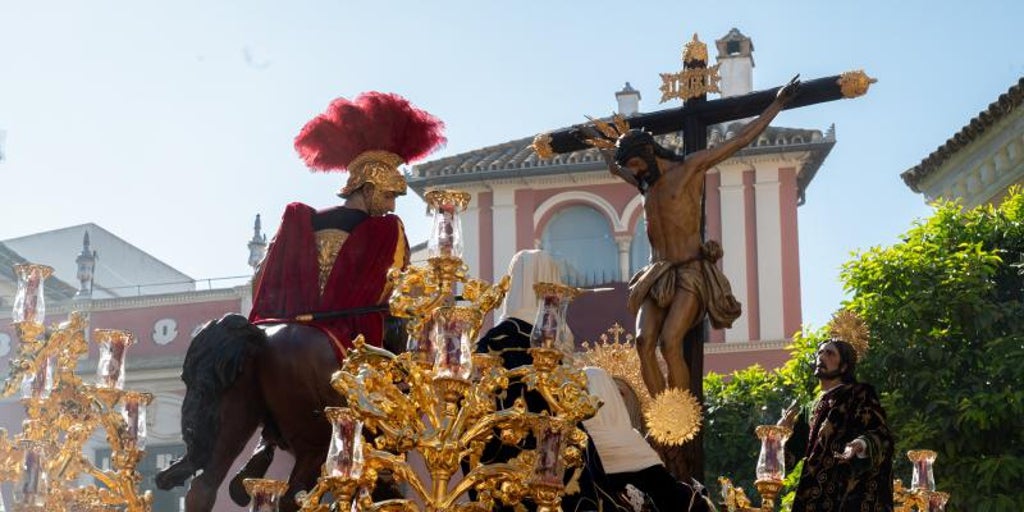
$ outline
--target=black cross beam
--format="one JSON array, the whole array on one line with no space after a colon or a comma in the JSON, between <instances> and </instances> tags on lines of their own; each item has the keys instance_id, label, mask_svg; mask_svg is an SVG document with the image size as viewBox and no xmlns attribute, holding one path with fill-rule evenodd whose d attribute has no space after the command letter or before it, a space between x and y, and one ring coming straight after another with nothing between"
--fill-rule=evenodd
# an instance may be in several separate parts
<instances>
[{"instance_id":1,"label":"black cross beam","mask_svg":"<svg viewBox=\"0 0 1024 512\"><path fill-rule=\"evenodd\" d=\"M685 155L707 148L707 129L713 125L759 115L775 98L781 86L742 95L708 101L705 95L687 100L682 107L635 115L625 119L631 128L641 128L657 135L683 130ZM862 95L873 80L859 71L803 82L796 96L785 106L786 110ZM587 137L584 133L585 124L550 133L550 149L555 153L567 153L591 148L586 142ZM841 85L863 83L862 89L855 85Z\"/></svg>"},{"instance_id":2,"label":"black cross beam","mask_svg":"<svg viewBox=\"0 0 1024 512\"><path fill-rule=\"evenodd\" d=\"M641 128L655 135L683 131L684 155L707 149L709 127L718 124L758 116L775 98L781 86L742 95L708 101L706 93L687 99L681 107L634 115L625 119L631 128ZM854 71L801 83L797 95L784 107L790 109L863 95L874 81L861 71ZM663 453L669 468L679 478L695 477L703 482L703 433L679 449L670 449ZM684 342L684 353L690 369L690 390L703 405L703 384L704 345L710 328L705 318L704 324L689 331ZM584 133L588 125L577 125L572 127L540 136L535 142L538 152L565 153L591 148L585 141L590 137ZM687 69L702 69L707 67L703 60L684 62ZM706 238L704 231L705 211L702 203L702 235Z\"/></svg>"}]
</instances>

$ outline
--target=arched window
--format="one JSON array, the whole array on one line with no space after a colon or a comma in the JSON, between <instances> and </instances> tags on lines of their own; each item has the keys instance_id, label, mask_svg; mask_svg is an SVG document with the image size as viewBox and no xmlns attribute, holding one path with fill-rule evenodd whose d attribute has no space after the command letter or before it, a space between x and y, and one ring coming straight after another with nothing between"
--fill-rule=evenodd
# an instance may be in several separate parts
<instances>
[{"instance_id":1,"label":"arched window","mask_svg":"<svg viewBox=\"0 0 1024 512\"><path fill-rule=\"evenodd\" d=\"M637 223L633 233L633 237L630 249L630 269L631 275L636 273L639 269L648 264L651 254L651 246L646 231L646 222L644 217L641 217Z\"/></svg>"},{"instance_id":2,"label":"arched window","mask_svg":"<svg viewBox=\"0 0 1024 512\"><path fill-rule=\"evenodd\" d=\"M568 284L575 286L591 286L619 280L617 265L617 247L612 235L608 220L596 210L588 206L571 206L556 212L545 228L542 238L542 247L562 264L562 279Z\"/></svg>"}]
</instances>

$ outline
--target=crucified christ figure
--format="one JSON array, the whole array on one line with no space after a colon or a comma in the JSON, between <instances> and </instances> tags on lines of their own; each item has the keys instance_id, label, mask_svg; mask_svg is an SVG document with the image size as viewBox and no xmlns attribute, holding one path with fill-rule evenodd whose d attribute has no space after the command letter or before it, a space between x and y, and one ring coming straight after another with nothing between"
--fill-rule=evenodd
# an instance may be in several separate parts
<instances>
[{"instance_id":1,"label":"crucified christ figure","mask_svg":"<svg viewBox=\"0 0 1024 512\"><path fill-rule=\"evenodd\" d=\"M719 242L702 240L702 198L706 172L752 142L796 94L800 84L796 77L779 91L774 101L754 120L749 123L734 137L714 147L681 156L659 145L651 133L632 128L618 138L614 155L609 151L602 151L612 174L637 187L643 196L647 233L652 250L650 263L635 274L630 281L628 307L636 317L636 342L644 382L653 397L666 390L666 379L659 368L655 353L659 345L668 368L667 387L689 390L689 362L684 359L684 335L708 314L715 328L728 328L741 313L741 305L732 294L728 280L714 263L723 256Z\"/></svg>"}]
</instances>

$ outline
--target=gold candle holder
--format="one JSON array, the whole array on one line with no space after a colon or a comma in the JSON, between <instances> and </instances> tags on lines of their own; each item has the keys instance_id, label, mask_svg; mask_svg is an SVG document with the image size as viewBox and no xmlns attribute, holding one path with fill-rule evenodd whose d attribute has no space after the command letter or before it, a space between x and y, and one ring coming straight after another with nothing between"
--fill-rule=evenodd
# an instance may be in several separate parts
<instances>
[{"instance_id":1,"label":"gold candle holder","mask_svg":"<svg viewBox=\"0 0 1024 512\"><path fill-rule=\"evenodd\" d=\"M280 498L287 490L288 486L287 482L270 479L264 479L248 478L243 480L243 484L247 492L251 498L249 512L278 512L279 508Z\"/></svg>"}]
</instances>

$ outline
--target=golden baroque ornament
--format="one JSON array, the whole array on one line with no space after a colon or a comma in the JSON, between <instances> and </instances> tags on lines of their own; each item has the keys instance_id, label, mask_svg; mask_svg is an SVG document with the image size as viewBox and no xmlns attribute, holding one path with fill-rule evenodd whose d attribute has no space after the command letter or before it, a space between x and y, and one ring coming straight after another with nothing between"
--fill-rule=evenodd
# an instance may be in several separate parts
<instances>
[{"instance_id":1,"label":"golden baroque ornament","mask_svg":"<svg viewBox=\"0 0 1024 512\"><path fill-rule=\"evenodd\" d=\"M694 438L700 430L702 421L701 407L695 396L687 390L671 388L658 395L644 414L649 430L649 434L658 442L666 445L675 446L681 445Z\"/></svg>"},{"instance_id":2,"label":"golden baroque ornament","mask_svg":"<svg viewBox=\"0 0 1024 512\"><path fill-rule=\"evenodd\" d=\"M849 98L853 98L861 96L867 93L870 85L877 82L877 79L869 77L863 70L855 70L842 73L837 82L844 97Z\"/></svg>"}]
</instances>

